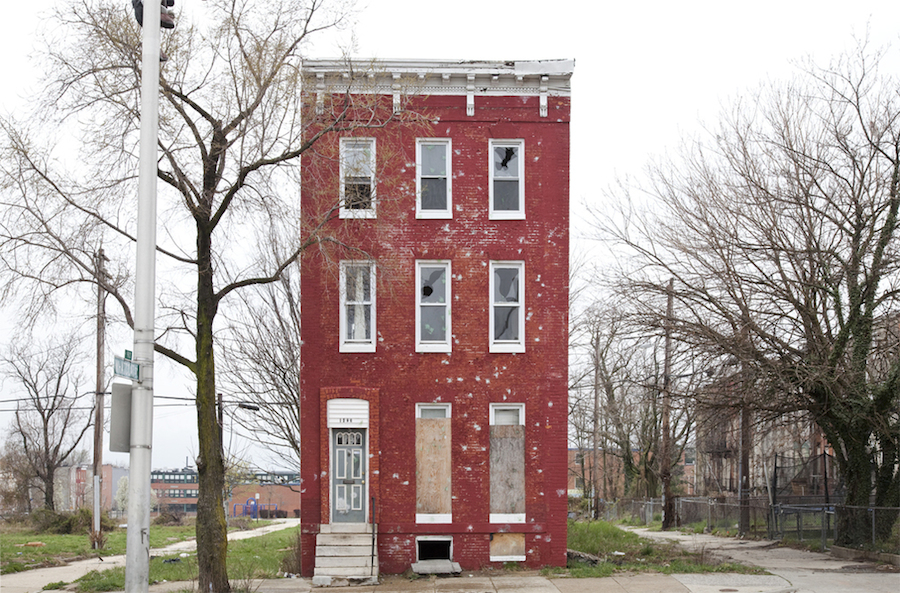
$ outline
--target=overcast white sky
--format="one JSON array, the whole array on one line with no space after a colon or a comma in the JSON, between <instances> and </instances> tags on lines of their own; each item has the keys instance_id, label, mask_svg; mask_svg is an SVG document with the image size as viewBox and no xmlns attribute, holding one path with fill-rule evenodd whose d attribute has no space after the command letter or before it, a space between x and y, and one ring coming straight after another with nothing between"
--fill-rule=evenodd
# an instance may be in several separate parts
<instances>
[{"instance_id":1,"label":"overcast white sky","mask_svg":"<svg viewBox=\"0 0 900 593\"><path fill-rule=\"evenodd\" d=\"M776 80L791 76L798 61L809 56L821 63L857 45L855 39L868 36L873 47L893 45L894 63L900 46L900 3L887 0L762 0L741 3L718 0L645 0L641 2L589 2L576 0L497 2L481 0L456 0L452 2L399 2L395 0L358 0L361 11L354 31L357 56L371 58L520 60L525 59L574 59L571 176L573 214L585 203L598 199L599 189L613 183L617 175L639 175L647 160L678 144L682 137L699 133L702 122L715 123L722 106L768 79ZM40 93L33 85L36 74L29 62L33 34L45 9L63 0L30 0L5 6L5 16L0 22L0 112L7 113L25 104L30 93ZM178 467L197 450L193 408L160 408L156 415L153 462L155 467ZM311 48L311 57L336 57L349 43L349 31L341 43L330 37ZM171 378L155 380L157 394L185 395L189 391L175 373ZM201 16L204 3L200 0L176 0L176 9L184 6ZM106 453L104 458L125 462L126 456ZM6 397L11 387L7 382L0 391L0 400ZM0 426L5 425L11 414L0 412ZM10 336L3 336L0 346L4 348ZM110 346L117 352L130 346ZM121 0L125 10L130 0Z\"/></svg>"}]
</instances>

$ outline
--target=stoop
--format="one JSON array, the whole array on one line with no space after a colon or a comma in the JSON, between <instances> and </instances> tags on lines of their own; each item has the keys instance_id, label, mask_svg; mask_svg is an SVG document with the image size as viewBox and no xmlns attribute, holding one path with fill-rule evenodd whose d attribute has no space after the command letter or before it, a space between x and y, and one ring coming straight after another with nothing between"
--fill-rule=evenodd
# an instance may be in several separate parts
<instances>
[{"instance_id":1,"label":"stoop","mask_svg":"<svg viewBox=\"0 0 900 593\"><path fill-rule=\"evenodd\" d=\"M322 524L316 538L316 549L314 573L312 584L317 587L378 584L378 566L377 545L373 548L372 525L363 523L357 524Z\"/></svg>"}]
</instances>

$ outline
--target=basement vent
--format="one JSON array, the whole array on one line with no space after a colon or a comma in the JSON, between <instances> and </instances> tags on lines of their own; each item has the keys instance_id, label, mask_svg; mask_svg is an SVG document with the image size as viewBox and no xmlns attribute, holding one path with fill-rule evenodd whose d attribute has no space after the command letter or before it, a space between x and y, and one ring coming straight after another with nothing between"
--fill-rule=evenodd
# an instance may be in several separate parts
<instances>
[{"instance_id":1,"label":"basement vent","mask_svg":"<svg viewBox=\"0 0 900 593\"><path fill-rule=\"evenodd\" d=\"M417 538L417 557L419 562L431 560L452 560L451 550L452 542L452 538Z\"/></svg>"}]
</instances>

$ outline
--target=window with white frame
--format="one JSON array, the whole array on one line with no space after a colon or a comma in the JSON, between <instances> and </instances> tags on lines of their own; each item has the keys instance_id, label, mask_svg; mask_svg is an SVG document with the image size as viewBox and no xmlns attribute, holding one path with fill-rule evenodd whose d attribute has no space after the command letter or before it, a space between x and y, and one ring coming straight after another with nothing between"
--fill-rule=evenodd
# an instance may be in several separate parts
<instances>
[{"instance_id":1,"label":"window with white frame","mask_svg":"<svg viewBox=\"0 0 900 593\"><path fill-rule=\"evenodd\" d=\"M452 514L451 413L451 405L447 403L416 403L416 444L415 448L416 466L416 523L452 523Z\"/></svg>"},{"instance_id":2,"label":"window with white frame","mask_svg":"<svg viewBox=\"0 0 900 593\"><path fill-rule=\"evenodd\" d=\"M375 352L375 266L373 262L365 261L343 261L340 268L340 352Z\"/></svg>"},{"instance_id":3,"label":"window with white frame","mask_svg":"<svg viewBox=\"0 0 900 593\"><path fill-rule=\"evenodd\" d=\"M490 523L524 523L526 519L525 508L525 405L520 403L492 403L490 409Z\"/></svg>"},{"instance_id":4,"label":"window with white frame","mask_svg":"<svg viewBox=\"0 0 900 593\"><path fill-rule=\"evenodd\" d=\"M450 261L416 261L416 352L451 352L451 287L450 283L451 273Z\"/></svg>"},{"instance_id":5,"label":"window with white frame","mask_svg":"<svg viewBox=\"0 0 900 593\"><path fill-rule=\"evenodd\" d=\"M416 418L433 419L445 419L450 418L451 404L449 403L416 403Z\"/></svg>"},{"instance_id":6,"label":"window with white frame","mask_svg":"<svg viewBox=\"0 0 900 593\"><path fill-rule=\"evenodd\" d=\"M418 139L416 147L417 153L417 218L452 218L452 191L451 139Z\"/></svg>"},{"instance_id":7,"label":"window with white frame","mask_svg":"<svg viewBox=\"0 0 900 593\"><path fill-rule=\"evenodd\" d=\"M511 219L525 219L524 200L524 140L491 140L489 152L489 191L490 197L489 218L494 220Z\"/></svg>"},{"instance_id":8,"label":"window with white frame","mask_svg":"<svg viewBox=\"0 0 900 593\"><path fill-rule=\"evenodd\" d=\"M490 416L489 421L491 426L500 425L524 425L524 404L520 403L510 403L506 404L490 404Z\"/></svg>"},{"instance_id":9,"label":"window with white frame","mask_svg":"<svg viewBox=\"0 0 900 593\"><path fill-rule=\"evenodd\" d=\"M375 171L376 167L375 152L375 140L371 138L342 138L340 142L340 184L341 200L339 213L341 218L375 218Z\"/></svg>"},{"instance_id":10,"label":"window with white frame","mask_svg":"<svg viewBox=\"0 0 900 593\"><path fill-rule=\"evenodd\" d=\"M524 311L524 262L491 262L489 286L490 294L490 339L489 348L491 352L525 352L524 329L525 316Z\"/></svg>"}]
</instances>

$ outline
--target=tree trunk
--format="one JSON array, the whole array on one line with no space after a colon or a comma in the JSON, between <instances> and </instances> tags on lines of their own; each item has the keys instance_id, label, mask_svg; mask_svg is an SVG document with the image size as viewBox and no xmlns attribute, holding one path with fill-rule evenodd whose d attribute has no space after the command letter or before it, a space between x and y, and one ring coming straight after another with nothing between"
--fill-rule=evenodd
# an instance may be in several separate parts
<instances>
[{"instance_id":1,"label":"tree trunk","mask_svg":"<svg viewBox=\"0 0 900 593\"><path fill-rule=\"evenodd\" d=\"M197 408L199 458L197 464L199 484L196 530L198 555L199 589L202 593L228 593L230 589L227 572L227 523L223 506L224 466L220 429L218 423L213 342L213 323L217 308L213 284L213 270L210 232L198 224L198 298L196 348Z\"/></svg>"},{"instance_id":2,"label":"tree trunk","mask_svg":"<svg viewBox=\"0 0 900 593\"><path fill-rule=\"evenodd\" d=\"M44 508L51 510L55 510L55 486L54 482L55 478L55 472L51 471L48 478L44 480Z\"/></svg>"},{"instance_id":3,"label":"tree trunk","mask_svg":"<svg viewBox=\"0 0 900 593\"><path fill-rule=\"evenodd\" d=\"M872 486L871 463L870 455L864 443L858 442L854 439L844 439L845 454L837 457L844 457L841 469L844 476L846 487L846 493L844 502L845 508L838 514L837 519L838 537L834 543L845 546L856 546L870 542L872 538L871 524L871 517L868 511ZM866 434L863 430L859 434Z\"/></svg>"}]
</instances>

